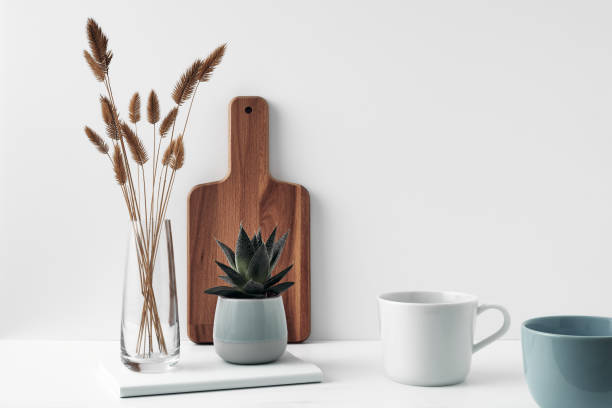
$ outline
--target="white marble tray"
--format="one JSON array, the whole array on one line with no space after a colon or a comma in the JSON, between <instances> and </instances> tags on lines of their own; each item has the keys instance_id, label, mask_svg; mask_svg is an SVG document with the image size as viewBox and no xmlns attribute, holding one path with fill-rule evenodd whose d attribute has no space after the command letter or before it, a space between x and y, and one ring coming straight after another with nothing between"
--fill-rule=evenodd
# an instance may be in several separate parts
<instances>
[{"instance_id":1,"label":"white marble tray","mask_svg":"<svg viewBox=\"0 0 612 408\"><path fill-rule=\"evenodd\" d=\"M105 355L100 363L100 380L110 386L111 390L120 397L129 397L162 394L167 394L228 389L320 382L322 381L322 371L315 365L301 360L287 352L277 362L260 365L234 365L225 362L217 356L211 346L200 346L193 344L185 344L181 350L181 358L178 364L171 370L164 373L146 374L133 372L123 366L119 357L118 352Z\"/></svg>"}]
</instances>

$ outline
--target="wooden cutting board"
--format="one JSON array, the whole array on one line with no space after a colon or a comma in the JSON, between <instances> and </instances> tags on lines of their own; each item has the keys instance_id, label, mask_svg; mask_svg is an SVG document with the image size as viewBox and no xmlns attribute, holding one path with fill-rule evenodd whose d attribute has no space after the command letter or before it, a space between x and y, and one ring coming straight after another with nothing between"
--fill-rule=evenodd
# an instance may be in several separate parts
<instances>
[{"instance_id":1,"label":"wooden cutting board","mask_svg":"<svg viewBox=\"0 0 612 408\"><path fill-rule=\"evenodd\" d=\"M222 180L195 186L189 194L188 203L188 308L187 329L189 338L196 343L211 343L215 309L217 297L203 292L210 287L226 284L217 277L223 274L214 261L226 262L222 251L215 242L215 238L234 248L241 222L248 234L253 235L261 226L263 236L267 237L277 225L279 235L290 230L287 243L275 270L279 271L294 263L293 268L283 281L292 281L296 284L282 295L287 315L288 337L290 342L303 342L310 334L310 209L308 192L303 186L279 181L271 177L269 170L269 126L268 105L262 97L236 97L229 104L229 174Z\"/></svg>"}]
</instances>

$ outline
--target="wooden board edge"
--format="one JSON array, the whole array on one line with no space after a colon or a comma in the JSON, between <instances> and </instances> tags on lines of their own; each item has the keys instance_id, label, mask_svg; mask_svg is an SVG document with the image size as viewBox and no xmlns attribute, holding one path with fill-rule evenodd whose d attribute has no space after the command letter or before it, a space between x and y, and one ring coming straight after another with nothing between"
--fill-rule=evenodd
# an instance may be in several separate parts
<instances>
[{"instance_id":1,"label":"wooden board edge","mask_svg":"<svg viewBox=\"0 0 612 408\"><path fill-rule=\"evenodd\" d=\"M311 237L311 216L310 193L308 189L301 184L286 182L282 182L294 186L304 198L306 205L308 231L307 241L308 249L308 257L307 261L308 265L307 284L308 289L307 292L307 304L308 306L307 311L308 317L306 329L299 331L302 335L288 343L290 344L301 343L305 341L310 337L312 321L312 308L311 304L312 300L312 290L311 292L312 285L311 262L311 247L310 243Z\"/></svg>"}]
</instances>

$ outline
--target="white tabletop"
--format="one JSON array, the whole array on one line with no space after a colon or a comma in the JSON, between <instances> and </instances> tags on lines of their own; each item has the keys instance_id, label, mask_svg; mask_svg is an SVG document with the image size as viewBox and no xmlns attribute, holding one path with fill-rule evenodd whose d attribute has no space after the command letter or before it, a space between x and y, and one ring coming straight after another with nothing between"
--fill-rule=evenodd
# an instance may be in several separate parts
<instances>
[{"instance_id":1,"label":"white tabletop","mask_svg":"<svg viewBox=\"0 0 612 408\"><path fill-rule=\"evenodd\" d=\"M289 346L288 350L303 360L315 363L324 371L324 383L159 396L120 399L111 393L98 379L100 354L114 348L118 349L118 344L113 342L14 341L1 340L2 360L0 367L0 407L141 407L151 408L173 406L184 408L195 407L264 407L268 408L305 407L348 407L481 408L538 408L529 395L523 376L520 341L499 341L475 354L470 375L464 384L450 387L424 388L401 385L385 378L382 367L380 342L349 341L317 342Z\"/></svg>"}]
</instances>

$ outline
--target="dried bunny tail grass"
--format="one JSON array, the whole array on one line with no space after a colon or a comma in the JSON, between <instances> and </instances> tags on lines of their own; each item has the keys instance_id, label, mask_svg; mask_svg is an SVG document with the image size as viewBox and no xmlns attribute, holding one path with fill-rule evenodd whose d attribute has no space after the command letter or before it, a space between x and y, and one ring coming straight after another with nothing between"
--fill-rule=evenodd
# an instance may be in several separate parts
<instances>
[{"instance_id":1,"label":"dried bunny tail grass","mask_svg":"<svg viewBox=\"0 0 612 408\"><path fill-rule=\"evenodd\" d=\"M185 157L183 138L183 135L180 135L176 140L173 152L171 156L169 165L175 171L179 169L183 166Z\"/></svg>"},{"instance_id":2,"label":"dried bunny tail grass","mask_svg":"<svg viewBox=\"0 0 612 408\"><path fill-rule=\"evenodd\" d=\"M139 165L144 165L149 159L145 146L128 124L122 121L121 125L121 129L129 148L132 155L133 160Z\"/></svg>"},{"instance_id":3,"label":"dried bunny tail grass","mask_svg":"<svg viewBox=\"0 0 612 408\"><path fill-rule=\"evenodd\" d=\"M89 44L93 57L103 71L104 72L108 72L108 67L112 58L112 51L107 50L108 44L108 39L100 27L93 18L89 18L87 22L86 28Z\"/></svg>"},{"instance_id":4,"label":"dried bunny tail grass","mask_svg":"<svg viewBox=\"0 0 612 408\"><path fill-rule=\"evenodd\" d=\"M159 101L157 96L154 90L152 90L149 95L148 101L147 108L148 121L152 124L154 124L158 122L160 118L160 112Z\"/></svg>"},{"instance_id":5,"label":"dried bunny tail grass","mask_svg":"<svg viewBox=\"0 0 612 408\"><path fill-rule=\"evenodd\" d=\"M172 93L172 97L176 104L180 106L192 95L200 76L200 72L202 61L198 59L183 73L177 82Z\"/></svg>"},{"instance_id":6,"label":"dried bunny tail grass","mask_svg":"<svg viewBox=\"0 0 612 408\"><path fill-rule=\"evenodd\" d=\"M121 151L121 150L117 144L114 148L113 161L113 167L115 175L116 182L120 185L124 185L127 179L127 175L125 165Z\"/></svg>"},{"instance_id":7,"label":"dried bunny tail grass","mask_svg":"<svg viewBox=\"0 0 612 408\"><path fill-rule=\"evenodd\" d=\"M102 114L103 119L106 125L107 136L113 140L117 140L121 139L121 134L118 121L118 115L113 106L110 100L106 96L101 96L100 99Z\"/></svg>"},{"instance_id":8,"label":"dried bunny tail grass","mask_svg":"<svg viewBox=\"0 0 612 408\"><path fill-rule=\"evenodd\" d=\"M108 68L113 57L113 53L110 49L106 54L106 70L108 73Z\"/></svg>"},{"instance_id":9,"label":"dried bunny tail grass","mask_svg":"<svg viewBox=\"0 0 612 408\"><path fill-rule=\"evenodd\" d=\"M162 137L166 136L166 135L175 122L177 117L178 111L178 107L174 107L166 116L162 121L159 130L160 136Z\"/></svg>"},{"instance_id":10,"label":"dried bunny tail grass","mask_svg":"<svg viewBox=\"0 0 612 408\"><path fill-rule=\"evenodd\" d=\"M88 51L85 50L83 51L85 59L97 80L101 82L103 82L105 78L105 74L106 75L104 71L101 67L99 63L97 63Z\"/></svg>"},{"instance_id":11,"label":"dried bunny tail grass","mask_svg":"<svg viewBox=\"0 0 612 408\"><path fill-rule=\"evenodd\" d=\"M176 145L176 140L172 140L165 150L163 155L162 158L162 165L165 166L169 165L171 158L173 154L175 143Z\"/></svg>"},{"instance_id":12,"label":"dried bunny tail grass","mask_svg":"<svg viewBox=\"0 0 612 408\"><path fill-rule=\"evenodd\" d=\"M88 138L94 146L96 146L97 150L101 152L103 154L108 154L109 150L108 146L101 136L100 137L97 133L87 126L85 126L85 132Z\"/></svg>"},{"instance_id":13,"label":"dried bunny tail grass","mask_svg":"<svg viewBox=\"0 0 612 408\"><path fill-rule=\"evenodd\" d=\"M108 124L114 120L114 117L112 113L113 110L112 105L109 99L105 96L101 95L100 98L102 117L105 123Z\"/></svg>"},{"instance_id":14,"label":"dried bunny tail grass","mask_svg":"<svg viewBox=\"0 0 612 408\"><path fill-rule=\"evenodd\" d=\"M226 50L227 44L223 44L218 47L205 59L201 65L200 70L198 77L199 81L204 82L209 80L215 68L220 64Z\"/></svg>"},{"instance_id":15,"label":"dried bunny tail grass","mask_svg":"<svg viewBox=\"0 0 612 408\"><path fill-rule=\"evenodd\" d=\"M130 101L129 108L129 118L132 123L136 123L140 121L140 115L141 101L138 92L135 92Z\"/></svg>"}]
</instances>

